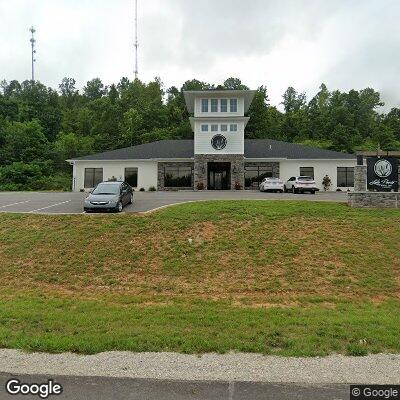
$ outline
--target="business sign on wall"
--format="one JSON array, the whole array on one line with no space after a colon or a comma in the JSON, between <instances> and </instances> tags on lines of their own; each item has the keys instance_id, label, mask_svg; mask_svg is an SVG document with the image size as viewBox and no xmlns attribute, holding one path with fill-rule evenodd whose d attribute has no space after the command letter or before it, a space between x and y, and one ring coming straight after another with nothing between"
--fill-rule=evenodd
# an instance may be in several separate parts
<instances>
[{"instance_id":1,"label":"business sign on wall","mask_svg":"<svg viewBox=\"0 0 400 400\"><path fill-rule=\"evenodd\" d=\"M398 159L390 157L380 157L382 158L375 157L371 157L367 159L367 186L368 190L383 191L398 191Z\"/></svg>"}]
</instances>

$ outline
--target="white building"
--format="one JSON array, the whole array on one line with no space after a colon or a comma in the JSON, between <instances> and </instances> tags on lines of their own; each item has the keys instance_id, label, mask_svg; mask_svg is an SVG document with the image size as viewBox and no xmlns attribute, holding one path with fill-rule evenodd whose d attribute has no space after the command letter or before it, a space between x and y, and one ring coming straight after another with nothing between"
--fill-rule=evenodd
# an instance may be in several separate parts
<instances>
[{"instance_id":1,"label":"white building","mask_svg":"<svg viewBox=\"0 0 400 400\"><path fill-rule=\"evenodd\" d=\"M357 158L353 155L300 145L267 139L244 139L244 131L249 119L246 115L255 93L249 90L210 90L208 91L188 91L184 93L188 111L193 115L190 120L194 135L194 140L164 140L68 160L73 166L73 190L77 191L91 188L101 181L110 179L125 180L134 187L148 189L153 186L159 190L194 189L221 190L244 189L255 189L264 177L279 177L285 181L294 176L304 175L313 176L319 188L323 189L322 182L324 176L328 175L332 182L331 190L349 190L354 186L354 168Z\"/></svg>"}]
</instances>

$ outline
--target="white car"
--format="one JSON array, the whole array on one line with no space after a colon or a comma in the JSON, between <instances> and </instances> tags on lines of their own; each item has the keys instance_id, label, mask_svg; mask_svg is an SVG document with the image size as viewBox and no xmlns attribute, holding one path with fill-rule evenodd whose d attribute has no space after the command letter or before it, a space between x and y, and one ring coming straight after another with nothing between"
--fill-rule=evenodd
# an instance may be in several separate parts
<instances>
[{"instance_id":1,"label":"white car","mask_svg":"<svg viewBox=\"0 0 400 400\"><path fill-rule=\"evenodd\" d=\"M260 184L259 188L261 192L271 191L283 193L284 191L284 182L278 178L264 178Z\"/></svg>"},{"instance_id":2,"label":"white car","mask_svg":"<svg viewBox=\"0 0 400 400\"><path fill-rule=\"evenodd\" d=\"M291 177L286 183L284 189L285 192L300 193L310 192L311 194L315 194L320 189L316 187L316 185L315 181L312 177L308 176L300 176L296 177Z\"/></svg>"}]
</instances>

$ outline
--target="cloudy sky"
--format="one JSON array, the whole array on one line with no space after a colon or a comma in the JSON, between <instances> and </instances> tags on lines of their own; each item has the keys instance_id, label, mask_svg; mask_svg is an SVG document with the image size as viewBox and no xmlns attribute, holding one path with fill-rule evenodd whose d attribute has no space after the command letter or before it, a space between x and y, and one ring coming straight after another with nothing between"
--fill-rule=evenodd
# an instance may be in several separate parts
<instances>
[{"instance_id":1,"label":"cloudy sky","mask_svg":"<svg viewBox=\"0 0 400 400\"><path fill-rule=\"evenodd\" d=\"M253 88L263 85L267 86L271 103L278 105L281 101L281 95L289 85L311 97L317 90L321 82L327 83L329 89L348 90L352 88L359 89L370 86L380 91L388 107L400 106L400 0L148 0L139 0L139 78L147 82L158 75L167 87L174 85L180 87L185 80L195 78L213 83L220 83L228 76L240 77L244 83ZM37 68L36 78L45 84L56 88L63 77L74 77L81 88L90 78L99 77L107 84L118 81L122 76L133 77L133 0L0 0L0 79L30 79L30 58L29 27L33 24L37 30Z\"/></svg>"}]
</instances>

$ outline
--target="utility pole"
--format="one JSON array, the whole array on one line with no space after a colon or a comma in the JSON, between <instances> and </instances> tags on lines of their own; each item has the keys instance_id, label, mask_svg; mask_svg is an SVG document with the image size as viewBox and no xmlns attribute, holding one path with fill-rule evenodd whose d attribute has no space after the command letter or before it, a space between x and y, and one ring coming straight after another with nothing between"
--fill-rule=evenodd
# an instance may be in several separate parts
<instances>
[{"instance_id":1,"label":"utility pole","mask_svg":"<svg viewBox=\"0 0 400 400\"><path fill-rule=\"evenodd\" d=\"M35 56L36 52L35 45L36 41L34 37L34 34L36 31L33 26L30 28L31 36L31 40L30 38L31 46L31 78L34 83L35 78L34 73L34 64L36 61Z\"/></svg>"},{"instance_id":2,"label":"utility pole","mask_svg":"<svg viewBox=\"0 0 400 400\"><path fill-rule=\"evenodd\" d=\"M134 69L135 80L138 79L138 38L137 19L137 0L135 0L135 17L134 21L135 27L135 39L134 43L135 53L135 71Z\"/></svg>"}]
</instances>

